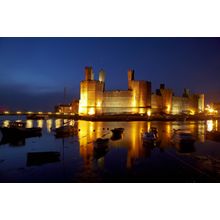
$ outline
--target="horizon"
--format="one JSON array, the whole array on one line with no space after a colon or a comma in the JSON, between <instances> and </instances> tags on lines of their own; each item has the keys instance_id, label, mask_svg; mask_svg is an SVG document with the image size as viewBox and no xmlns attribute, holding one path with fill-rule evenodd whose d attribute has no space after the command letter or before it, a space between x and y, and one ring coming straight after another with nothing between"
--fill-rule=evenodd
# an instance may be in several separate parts
<instances>
[{"instance_id":1,"label":"horizon","mask_svg":"<svg viewBox=\"0 0 220 220\"><path fill-rule=\"evenodd\" d=\"M43 110L48 111L53 110L55 106L64 102L64 88L66 88L67 94L67 101L70 102L74 99L79 99L79 84L84 78L84 66L92 66L95 74L95 79L97 79L99 70L103 68L106 73L106 90L127 90L127 73L128 69L135 69L135 80L144 80L152 82L152 92L154 92L162 82L166 87L172 89L176 96L181 96L185 87L193 93L204 93L206 103L211 101L218 102L220 90L218 86L220 65L218 61L220 57L220 38L130 38L126 37L120 38L32 38L0 38L0 107L12 110Z\"/></svg>"}]
</instances>

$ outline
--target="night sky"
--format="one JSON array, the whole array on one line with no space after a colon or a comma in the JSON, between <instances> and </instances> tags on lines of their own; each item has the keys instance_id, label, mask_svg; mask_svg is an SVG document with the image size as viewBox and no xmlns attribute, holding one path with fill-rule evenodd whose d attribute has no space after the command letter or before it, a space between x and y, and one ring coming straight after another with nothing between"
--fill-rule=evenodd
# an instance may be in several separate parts
<instances>
[{"instance_id":1,"label":"night sky","mask_svg":"<svg viewBox=\"0 0 220 220\"><path fill-rule=\"evenodd\" d=\"M130 67L135 70L135 79L148 80L152 82L153 91L158 88L160 83L165 83L166 86L173 89L175 95L182 95L183 88L189 88L193 93L206 93L206 102L212 101L220 101L220 38L0 38L0 107L12 110L28 110L32 111L39 110L46 111L53 110L54 105L64 102L64 87L66 87L68 103L74 98L79 99L79 82L84 79L84 66L92 66L97 80L99 71L102 67L106 73L106 89L127 89L127 71Z\"/></svg>"}]
</instances>

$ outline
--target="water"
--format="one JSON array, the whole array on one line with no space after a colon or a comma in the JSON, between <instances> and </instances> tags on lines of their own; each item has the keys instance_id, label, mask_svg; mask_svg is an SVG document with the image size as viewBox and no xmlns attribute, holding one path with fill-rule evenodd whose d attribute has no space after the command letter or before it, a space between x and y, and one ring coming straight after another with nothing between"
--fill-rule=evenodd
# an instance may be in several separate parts
<instances>
[{"instance_id":1,"label":"water","mask_svg":"<svg viewBox=\"0 0 220 220\"><path fill-rule=\"evenodd\" d=\"M0 148L0 182L220 182L220 143L206 139L206 131L219 130L219 121L179 122L93 122L85 121L71 122L73 125L75 122L79 130L78 134L70 137L56 139L51 129L63 125L63 119L49 120L27 120L27 127L40 126L43 130L43 135L39 137L28 138L8 143L1 143ZM173 129L188 129L195 135L196 141L194 145L183 149L177 145L172 145L170 141L173 133ZM117 127L121 127L125 128L122 138L118 140L110 140L106 151L98 152L94 150L94 141L98 138L111 138L112 134L110 130ZM152 127L157 127L160 143L158 146L143 146L141 136L141 132L149 130ZM35 154L29 155L37 152L55 152L56 156L40 158ZM9 120L14 120L19 118L2 117L1 120L5 126ZM0 141L2 136L0 132ZM22 120L26 119L21 117Z\"/></svg>"}]
</instances>

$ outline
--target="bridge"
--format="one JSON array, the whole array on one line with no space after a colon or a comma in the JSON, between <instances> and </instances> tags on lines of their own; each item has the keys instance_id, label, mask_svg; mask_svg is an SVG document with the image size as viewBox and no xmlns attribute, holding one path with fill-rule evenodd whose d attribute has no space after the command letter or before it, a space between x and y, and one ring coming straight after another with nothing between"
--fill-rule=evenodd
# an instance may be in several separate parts
<instances>
[{"instance_id":1,"label":"bridge","mask_svg":"<svg viewBox=\"0 0 220 220\"><path fill-rule=\"evenodd\" d=\"M70 113L56 112L35 112L27 111L29 112L19 111L2 111L4 112L0 112L0 116L27 116L31 118L37 117L40 118L40 117L45 118L69 118L74 119L78 117L78 115L74 113Z\"/></svg>"}]
</instances>

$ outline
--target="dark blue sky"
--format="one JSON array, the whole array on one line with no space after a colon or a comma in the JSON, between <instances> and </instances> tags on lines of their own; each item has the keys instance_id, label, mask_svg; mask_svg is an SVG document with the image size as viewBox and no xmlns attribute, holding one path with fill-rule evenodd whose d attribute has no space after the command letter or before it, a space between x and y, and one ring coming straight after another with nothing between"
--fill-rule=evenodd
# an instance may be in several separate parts
<instances>
[{"instance_id":1,"label":"dark blue sky","mask_svg":"<svg viewBox=\"0 0 220 220\"><path fill-rule=\"evenodd\" d=\"M127 70L132 67L135 71L135 78L152 81L153 91L158 87L160 83L165 83L167 87L172 88L175 94L181 95L183 88L189 88L192 92L201 93L205 93L207 101L220 101L220 38L0 38L0 106L7 107L11 109L32 110L53 110L53 105L63 102L63 91L65 86L67 88L68 100L79 97L79 83L84 77L84 66L93 66L96 79L98 76L98 72L102 67L106 72L106 89L127 89Z\"/></svg>"}]
</instances>

